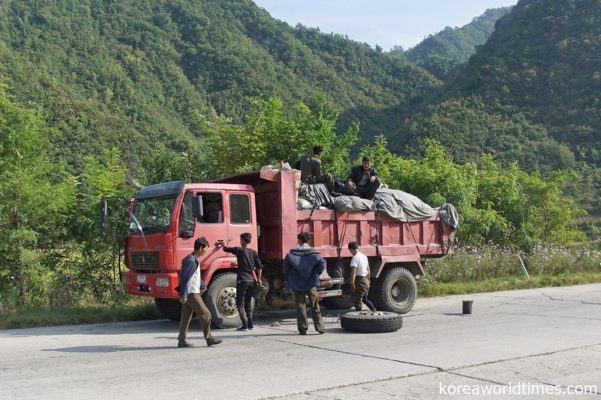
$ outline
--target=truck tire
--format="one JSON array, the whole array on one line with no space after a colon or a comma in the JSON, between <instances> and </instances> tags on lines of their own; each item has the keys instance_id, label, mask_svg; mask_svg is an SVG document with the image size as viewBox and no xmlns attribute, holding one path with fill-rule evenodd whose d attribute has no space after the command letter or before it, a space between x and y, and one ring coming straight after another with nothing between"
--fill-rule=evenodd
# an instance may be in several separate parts
<instances>
[{"instance_id":1,"label":"truck tire","mask_svg":"<svg viewBox=\"0 0 601 400\"><path fill-rule=\"evenodd\" d=\"M178 299L155 298L155 305L160 314L164 316L164 317L173 321L179 321L181 316L181 304Z\"/></svg>"},{"instance_id":2,"label":"truck tire","mask_svg":"<svg viewBox=\"0 0 601 400\"><path fill-rule=\"evenodd\" d=\"M353 332L366 333L374 333L393 332L401 328L403 323L402 316L399 314L391 312L377 311L352 311L341 315L340 317L341 327L345 330Z\"/></svg>"},{"instance_id":3,"label":"truck tire","mask_svg":"<svg viewBox=\"0 0 601 400\"><path fill-rule=\"evenodd\" d=\"M205 302L211 313L212 321L212 325L217 328L234 328L240 326L241 322L236 305L236 273L227 272L217 276L210 284L204 298Z\"/></svg>"},{"instance_id":4,"label":"truck tire","mask_svg":"<svg viewBox=\"0 0 601 400\"><path fill-rule=\"evenodd\" d=\"M408 313L412 308L415 303L417 296L417 284L415 278L411 272L405 268L401 267L393 267L385 271L374 283L370 297L375 303L378 310L394 312L400 314Z\"/></svg>"},{"instance_id":5,"label":"truck tire","mask_svg":"<svg viewBox=\"0 0 601 400\"><path fill-rule=\"evenodd\" d=\"M353 301L352 296L343 294L344 295L333 297L326 297L321 300L321 305L329 309L338 310L345 310L349 309L353 307Z\"/></svg>"}]
</instances>

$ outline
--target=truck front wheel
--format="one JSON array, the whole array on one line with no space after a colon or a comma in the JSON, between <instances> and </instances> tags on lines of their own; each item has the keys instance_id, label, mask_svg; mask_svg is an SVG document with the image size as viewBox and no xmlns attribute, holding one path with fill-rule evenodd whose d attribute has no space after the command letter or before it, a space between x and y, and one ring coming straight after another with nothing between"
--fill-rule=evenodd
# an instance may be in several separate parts
<instances>
[{"instance_id":1,"label":"truck front wheel","mask_svg":"<svg viewBox=\"0 0 601 400\"><path fill-rule=\"evenodd\" d=\"M405 268L401 267L393 267L385 271L375 282L372 288L373 297L369 298L375 301L378 310L395 312L401 314L407 313L412 309L417 297L417 284L415 278L411 272Z\"/></svg>"},{"instance_id":2,"label":"truck front wheel","mask_svg":"<svg viewBox=\"0 0 601 400\"><path fill-rule=\"evenodd\" d=\"M179 321L181 316L181 304L178 300L162 298L155 298L155 305L158 310L164 317L173 321Z\"/></svg>"},{"instance_id":3,"label":"truck front wheel","mask_svg":"<svg viewBox=\"0 0 601 400\"><path fill-rule=\"evenodd\" d=\"M241 325L241 322L236 305L236 273L223 273L215 278L209 286L206 294L204 297L205 302L211 313L213 325L218 328L234 328Z\"/></svg>"}]
</instances>

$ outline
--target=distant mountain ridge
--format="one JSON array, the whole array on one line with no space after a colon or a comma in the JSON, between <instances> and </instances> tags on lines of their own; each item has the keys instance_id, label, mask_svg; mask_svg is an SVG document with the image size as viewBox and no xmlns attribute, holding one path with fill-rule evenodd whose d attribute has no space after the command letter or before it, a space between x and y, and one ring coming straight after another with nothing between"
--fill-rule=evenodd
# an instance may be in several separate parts
<instances>
[{"instance_id":1,"label":"distant mountain ridge","mask_svg":"<svg viewBox=\"0 0 601 400\"><path fill-rule=\"evenodd\" d=\"M277 96L289 104L306 101L322 91L340 110L353 110L345 114L347 122L359 119L364 120L363 131L367 135L388 130L388 121L370 119L369 111L400 106L442 84L421 68L405 60L397 59L337 35L325 35L316 30L301 28L295 29L272 18L250 0L67 0L52 2L7 0L0 5L0 74L9 91L18 102L38 104L47 114L50 123L64 133L57 140L72 164L77 165L83 154L96 153L107 147L119 146L127 159L134 160L154 143L161 142L174 149L184 150L190 142L202 137L194 122L193 111L216 112L235 119L244 115L247 98L251 96Z\"/></svg>"},{"instance_id":2,"label":"distant mountain ridge","mask_svg":"<svg viewBox=\"0 0 601 400\"><path fill-rule=\"evenodd\" d=\"M414 47L404 52L407 59L421 66L439 78L445 80L450 72L459 65L465 63L476 51L477 47L483 45L494 31L496 21L511 11L511 7L486 10L482 15L475 18L468 24L458 28L447 27L441 32L431 35Z\"/></svg>"},{"instance_id":3,"label":"distant mountain ridge","mask_svg":"<svg viewBox=\"0 0 601 400\"><path fill-rule=\"evenodd\" d=\"M436 138L448 146L459 159L469 160L482 151L491 152L508 161L517 160L529 169L574 167L574 161L583 161L601 167L601 14L601 0L561 0L550 2L539 0L521 0L509 14L499 20L494 32L485 44L481 46L462 71L438 93L423 104L417 113L413 113L399 134L404 145L413 148L423 135Z\"/></svg>"}]
</instances>

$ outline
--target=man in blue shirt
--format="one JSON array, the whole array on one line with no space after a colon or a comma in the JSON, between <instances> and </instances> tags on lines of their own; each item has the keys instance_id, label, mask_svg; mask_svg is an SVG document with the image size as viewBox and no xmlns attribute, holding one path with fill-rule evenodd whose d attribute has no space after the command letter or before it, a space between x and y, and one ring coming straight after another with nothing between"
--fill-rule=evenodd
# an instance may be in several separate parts
<instances>
[{"instance_id":1,"label":"man in blue shirt","mask_svg":"<svg viewBox=\"0 0 601 400\"><path fill-rule=\"evenodd\" d=\"M178 343L178 348L194 347L192 344L186 341L186 337L191 319L194 312L198 316L201 328L208 347L222 342L222 340L213 336L210 329L211 319L211 315L201 296L206 290L206 286L201 277L200 268L198 258L204 255L209 244L205 237L199 237L194 243L194 252L184 258L179 276L179 281L180 301L182 305Z\"/></svg>"},{"instance_id":2,"label":"man in blue shirt","mask_svg":"<svg viewBox=\"0 0 601 400\"><path fill-rule=\"evenodd\" d=\"M305 335L308 328L308 323L306 305L306 300L308 297L310 306L312 310L312 317L315 329L320 334L325 333L325 325L320 310L319 301L316 287L320 284L319 275L324 272L326 266L326 262L316 250L309 246L310 236L309 232L302 232L297 235L299 246L288 253L283 262L283 272L287 282L287 287L293 291L295 304L297 312L297 326L300 335Z\"/></svg>"}]
</instances>

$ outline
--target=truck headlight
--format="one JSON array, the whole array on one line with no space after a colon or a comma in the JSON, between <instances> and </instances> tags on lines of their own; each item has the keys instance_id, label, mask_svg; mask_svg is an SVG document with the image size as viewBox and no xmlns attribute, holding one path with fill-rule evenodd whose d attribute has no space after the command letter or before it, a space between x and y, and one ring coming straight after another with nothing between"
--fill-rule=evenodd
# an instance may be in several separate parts
<instances>
[{"instance_id":1,"label":"truck headlight","mask_svg":"<svg viewBox=\"0 0 601 400\"><path fill-rule=\"evenodd\" d=\"M147 279L146 275L144 275L140 274L136 276L136 282L139 284L145 284L147 283Z\"/></svg>"},{"instance_id":2,"label":"truck headlight","mask_svg":"<svg viewBox=\"0 0 601 400\"><path fill-rule=\"evenodd\" d=\"M158 287L169 287L169 279L167 278L157 278L155 282L155 285Z\"/></svg>"}]
</instances>

